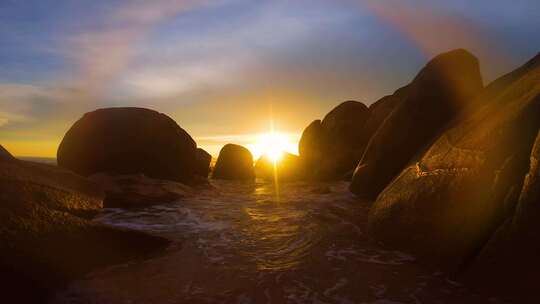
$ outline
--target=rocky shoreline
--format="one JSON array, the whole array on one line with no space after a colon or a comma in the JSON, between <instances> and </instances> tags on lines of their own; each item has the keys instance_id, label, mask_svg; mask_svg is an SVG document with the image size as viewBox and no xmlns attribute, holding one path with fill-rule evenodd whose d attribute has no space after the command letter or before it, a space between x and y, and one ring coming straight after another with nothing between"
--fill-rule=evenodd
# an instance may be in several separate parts
<instances>
[{"instance_id":1,"label":"rocky shoreline","mask_svg":"<svg viewBox=\"0 0 540 304\"><path fill-rule=\"evenodd\" d=\"M68 171L52 166L1 157L0 162L0 200L2 204L0 211L0 275L3 291L2 300L11 303L36 303L45 302L50 293L72 280L96 268L140 258L154 254L167 247L170 242L166 239L136 231L112 227L96 223L89 219L102 209L104 195L97 185Z\"/></svg>"},{"instance_id":2,"label":"rocky shoreline","mask_svg":"<svg viewBox=\"0 0 540 304\"><path fill-rule=\"evenodd\" d=\"M358 195L360 204L372 200L367 225L370 236L390 247L412 252L426 265L442 268L469 285L500 294L513 301L532 302L536 284L535 274L540 270L540 191L538 159L540 149L540 54L521 67L483 87L477 57L462 49L435 56L419 73L411 83L367 107L362 102L350 101L340 104L322 120L315 120L305 129L299 144L299 156L289 155L281 166L281 180L350 180L350 191ZM87 113L68 130L58 150L58 167L18 160L0 145L0 280L6 288L8 302L44 302L52 290L97 268L157 254L170 243L164 238L96 223L90 219L104 207L134 208L175 201L197 194L198 187L208 187L211 156L199 147L186 131L165 114L143 108L109 108ZM228 143L221 151L212 174L215 179L252 181L257 177L273 179L271 161L263 158L255 162L248 149Z\"/></svg>"}]
</instances>

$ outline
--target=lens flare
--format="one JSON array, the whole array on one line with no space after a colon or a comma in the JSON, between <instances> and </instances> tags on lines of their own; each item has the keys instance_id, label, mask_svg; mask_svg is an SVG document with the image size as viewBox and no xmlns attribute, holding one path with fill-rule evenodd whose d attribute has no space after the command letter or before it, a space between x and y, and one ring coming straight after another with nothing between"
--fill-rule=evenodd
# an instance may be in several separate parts
<instances>
[{"instance_id":1,"label":"lens flare","mask_svg":"<svg viewBox=\"0 0 540 304\"><path fill-rule=\"evenodd\" d=\"M255 143L248 146L256 158L263 156L267 156L275 163L279 162L283 156L284 152L294 152L294 148L296 148L297 143L292 141L290 136L284 133L276 132L269 132L267 133L259 134L256 139Z\"/></svg>"}]
</instances>

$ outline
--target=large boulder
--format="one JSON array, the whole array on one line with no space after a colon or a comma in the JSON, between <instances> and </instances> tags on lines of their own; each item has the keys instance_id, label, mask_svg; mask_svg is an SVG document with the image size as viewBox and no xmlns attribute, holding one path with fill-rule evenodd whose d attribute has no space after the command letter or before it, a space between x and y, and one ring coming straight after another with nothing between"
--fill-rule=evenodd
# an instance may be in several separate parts
<instances>
[{"instance_id":1,"label":"large boulder","mask_svg":"<svg viewBox=\"0 0 540 304\"><path fill-rule=\"evenodd\" d=\"M362 129L362 136L363 140L367 145L369 141L373 135L379 128L394 109L404 100L407 95L408 90L409 86L405 86L395 91L392 95L388 95L383 97L369 106L368 111L368 117Z\"/></svg>"},{"instance_id":2,"label":"large boulder","mask_svg":"<svg viewBox=\"0 0 540 304\"><path fill-rule=\"evenodd\" d=\"M364 137L362 131L365 122L368 117L368 108L362 103L354 101L346 101L336 107L326 115L322 121L318 120L311 123L304 131L299 143L299 153L304 165L304 169L308 178L323 180L340 179L348 172L353 170L361 156L367 141Z\"/></svg>"},{"instance_id":3,"label":"large boulder","mask_svg":"<svg viewBox=\"0 0 540 304\"><path fill-rule=\"evenodd\" d=\"M401 173L379 196L370 211L368 225L372 235L388 244L407 249L440 265L451 267L474 267L484 262L492 270L479 273L495 278L509 286L535 276L540 269L537 259L540 251L540 215L538 189L538 144L533 148L540 126L540 55L522 67L490 84L459 119L433 143L424 155L404 169ZM533 280L523 284L533 287Z\"/></svg>"},{"instance_id":4,"label":"large boulder","mask_svg":"<svg viewBox=\"0 0 540 304\"><path fill-rule=\"evenodd\" d=\"M488 241L471 261L469 266L460 277L468 282L490 290L496 289L503 295L510 296L521 303L537 303L537 298L531 298L531 290L536 296L537 276L540 269L540 262L538 258L540 254L540 168L539 164L540 156L540 131L536 137L535 143L531 152L529 169L526 175L514 210L495 231Z\"/></svg>"},{"instance_id":5,"label":"large boulder","mask_svg":"<svg viewBox=\"0 0 540 304\"><path fill-rule=\"evenodd\" d=\"M202 177L207 178L209 174L210 170L210 165L212 158L212 156L206 151L204 149L198 148L197 151L196 158L197 156L196 170L196 174Z\"/></svg>"},{"instance_id":6,"label":"large boulder","mask_svg":"<svg viewBox=\"0 0 540 304\"><path fill-rule=\"evenodd\" d=\"M306 171L313 175L315 170L315 165L318 160L322 159L321 143L323 136L324 131L322 127L321 120L313 120L304 130L299 141L298 146L299 153L301 160L305 165Z\"/></svg>"},{"instance_id":7,"label":"large boulder","mask_svg":"<svg viewBox=\"0 0 540 304\"><path fill-rule=\"evenodd\" d=\"M416 155L422 152L459 113L469 105L471 99L477 95L482 88L482 81L480 73L478 60L465 50L460 49L438 55L427 64L419 73L405 91L398 91L395 95L402 94L406 96L395 96L402 100L373 135L355 171L350 188L352 192L365 198L374 199L384 188L407 164Z\"/></svg>"},{"instance_id":8,"label":"large boulder","mask_svg":"<svg viewBox=\"0 0 540 304\"><path fill-rule=\"evenodd\" d=\"M256 163L255 168L256 175L259 177L269 181L276 181L280 182L285 181L295 181L300 179L303 177L302 173L302 167L300 161L299 156L292 154L284 152L280 159L278 161L274 162L271 158L266 155L261 156Z\"/></svg>"},{"instance_id":9,"label":"large boulder","mask_svg":"<svg viewBox=\"0 0 540 304\"><path fill-rule=\"evenodd\" d=\"M15 159L1 144L0 147L0 160L13 160Z\"/></svg>"},{"instance_id":10,"label":"large boulder","mask_svg":"<svg viewBox=\"0 0 540 304\"><path fill-rule=\"evenodd\" d=\"M242 146L234 144L227 144L221 149L215 165L212 177L215 179L236 180L254 180L255 177L252 153L246 148Z\"/></svg>"},{"instance_id":11,"label":"large boulder","mask_svg":"<svg viewBox=\"0 0 540 304\"><path fill-rule=\"evenodd\" d=\"M169 117L165 115L152 110L140 108L106 108L87 113L72 126L66 134L58 149L57 158L59 166L69 169L83 176L88 176L96 173L105 172L111 174L143 174L149 177L184 182L190 182L195 174L197 159L196 145L191 136Z\"/></svg>"},{"instance_id":12,"label":"large boulder","mask_svg":"<svg viewBox=\"0 0 540 304\"><path fill-rule=\"evenodd\" d=\"M143 175L120 175L112 176L102 173L89 176L89 179L97 184L104 190L106 195L103 201L104 208L136 208L145 207L158 204L171 203L192 194L192 188L181 183L165 180L161 180L149 178Z\"/></svg>"},{"instance_id":13,"label":"large boulder","mask_svg":"<svg viewBox=\"0 0 540 304\"><path fill-rule=\"evenodd\" d=\"M139 232L106 226L86 219L102 208L103 194L96 185L83 178L65 170L52 166L15 160L16 161L0 161L0 282L2 282L2 300L8 303L38 303L45 302L47 296L56 288L98 267L127 261L134 258L142 257L166 246L169 241Z\"/></svg>"}]
</instances>

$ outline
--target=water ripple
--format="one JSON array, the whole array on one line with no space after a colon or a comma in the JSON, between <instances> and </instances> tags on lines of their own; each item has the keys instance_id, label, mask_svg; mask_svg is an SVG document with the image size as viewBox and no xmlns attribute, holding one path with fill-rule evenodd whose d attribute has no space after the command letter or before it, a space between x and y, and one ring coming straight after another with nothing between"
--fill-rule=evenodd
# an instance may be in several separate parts
<instances>
[{"instance_id":1,"label":"water ripple","mask_svg":"<svg viewBox=\"0 0 540 304\"><path fill-rule=\"evenodd\" d=\"M455 302L466 303L483 302L460 287L423 270L414 264L414 257L398 251L386 250L369 241L364 229L370 204L358 200L347 191L347 183L290 183L281 185L278 198L271 183L259 183L214 182L214 187L203 191L200 195L171 204L158 205L134 210L108 209L96 218L98 222L145 231L172 239L174 244L162 255L146 261L117 266L97 272L59 294L56 303L392 303L445 302L451 294Z\"/></svg>"}]
</instances>

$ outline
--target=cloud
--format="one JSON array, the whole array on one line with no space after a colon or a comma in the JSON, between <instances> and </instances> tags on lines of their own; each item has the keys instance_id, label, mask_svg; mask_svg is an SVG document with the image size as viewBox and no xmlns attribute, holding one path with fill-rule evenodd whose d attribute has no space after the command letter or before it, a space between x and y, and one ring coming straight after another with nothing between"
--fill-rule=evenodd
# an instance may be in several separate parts
<instances>
[{"instance_id":1,"label":"cloud","mask_svg":"<svg viewBox=\"0 0 540 304\"><path fill-rule=\"evenodd\" d=\"M241 87L260 78L262 73L281 56L285 55L283 50L302 43L333 22L339 20L338 16L328 14L297 16L278 5L252 11L246 16L226 16L223 21L208 25L199 25L201 33L192 34L187 28L186 32L177 31L172 35L147 42L133 53L131 63L118 80L118 90L131 97L167 97L189 93L204 88L212 87L218 90L233 86Z\"/></svg>"},{"instance_id":2,"label":"cloud","mask_svg":"<svg viewBox=\"0 0 540 304\"><path fill-rule=\"evenodd\" d=\"M110 82L120 76L129 65L133 57L137 43L141 41L156 26L161 22L176 16L191 9L204 5L207 1L186 0L182 1L166 0L158 0L156 1L131 1L126 5L122 5L112 11L96 29L75 34L67 39L67 46L66 55L78 68L77 77L75 85L85 89L96 98L100 98Z\"/></svg>"},{"instance_id":3,"label":"cloud","mask_svg":"<svg viewBox=\"0 0 540 304\"><path fill-rule=\"evenodd\" d=\"M14 113L0 111L0 129L4 126L6 126L11 123L22 122L28 121L29 119L30 118Z\"/></svg>"},{"instance_id":4,"label":"cloud","mask_svg":"<svg viewBox=\"0 0 540 304\"><path fill-rule=\"evenodd\" d=\"M363 0L334 1L322 0L275 1L227 0L206 1L201 0L132 0L124 1L59 4L57 8L31 11L42 21L38 22L27 16L27 7L23 5L14 15L17 20L0 31L2 42L6 39L3 32L22 36L8 40L0 55L6 61L0 82L0 140L19 138L34 141L40 137L59 139L74 121L84 113L100 107L121 106L139 106L153 108L169 115L199 140L217 146L223 143L223 138L216 141L196 136L218 134L241 134L247 132L263 132L268 129L269 107L273 106L275 122L283 131L300 131L313 119L320 118L334 106L345 99L355 99L368 104L408 82L429 57L448 48L466 47L480 57L483 69L502 71L510 69L497 58L503 57L496 43L492 43L492 27L486 27L484 4L474 4L474 10L467 6L466 14L447 3L418 0L387 1ZM506 22L490 21L505 30L516 24L518 19ZM47 30L41 31L40 24L46 24Z\"/></svg>"},{"instance_id":5,"label":"cloud","mask_svg":"<svg viewBox=\"0 0 540 304\"><path fill-rule=\"evenodd\" d=\"M63 35L55 35L49 38L58 44L40 46L40 49L46 49L49 55L63 55L67 68L65 74L27 83L7 82L0 83L0 126L2 130L2 139L26 136L33 138L37 136L59 137L74 120L85 112L105 105L112 100L107 94L110 84L123 75L131 62L137 44L159 23L189 10L205 5L208 1L198 0L165 0L149 1L136 0L125 2L103 11L105 14L94 17L91 26L86 26L75 31L64 30Z\"/></svg>"},{"instance_id":6,"label":"cloud","mask_svg":"<svg viewBox=\"0 0 540 304\"><path fill-rule=\"evenodd\" d=\"M73 109L80 107L79 101L85 99L84 93L76 89L52 86L25 85L10 83L0 83L0 110L0 119L2 123L0 127L17 127L19 131L24 131L25 128L32 128L38 125L44 126L51 120L59 120L64 119L72 114ZM7 135L4 131L3 135Z\"/></svg>"}]
</instances>

